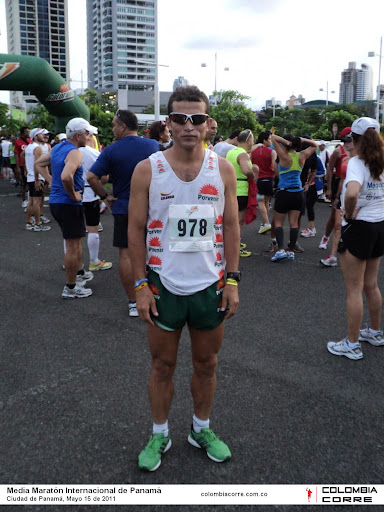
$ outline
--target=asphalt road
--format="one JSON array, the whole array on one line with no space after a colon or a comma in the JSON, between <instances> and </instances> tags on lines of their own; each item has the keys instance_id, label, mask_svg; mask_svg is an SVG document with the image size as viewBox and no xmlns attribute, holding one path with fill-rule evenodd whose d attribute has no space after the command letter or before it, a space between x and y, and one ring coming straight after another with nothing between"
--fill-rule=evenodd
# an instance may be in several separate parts
<instances>
[{"instance_id":1,"label":"asphalt road","mask_svg":"<svg viewBox=\"0 0 384 512\"><path fill-rule=\"evenodd\" d=\"M108 213L102 216L101 257L113 262L113 269L96 274L90 285L94 296L84 300L66 301L60 299L65 277L61 269L63 246L59 227L53 221L51 232L39 233L25 231L25 215L15 191L8 183L0 182L0 426L0 483L145 484L257 484L382 483L384 471L382 428L383 409L382 376L384 349L364 345L364 359L357 362L333 356L326 351L326 341L340 339L346 335L345 295L340 268L320 268L319 259L326 253L317 247L331 208L322 202L316 206L318 235L313 239L299 239L305 250L292 262L270 263L270 254L263 252L269 235L257 235L259 221L246 227L243 238L253 252L252 257L241 260L240 308L237 315L227 323L224 343L219 358L218 387L210 425L230 446L233 457L228 464L216 464L186 442L193 414L188 382L191 375L191 357L188 334L183 333L175 378L176 390L169 420L173 445L157 472L143 473L137 468L137 455L147 442L152 426L147 395L147 383L150 367L145 325L138 319L128 318L127 299L120 283L117 270L118 254L112 246L112 216ZM266 507L256 506L247 510L298 510L287 506ZM139 511L150 512L166 508L143 506ZM383 265L380 274L380 285L383 290ZM239 507L224 507L219 510L235 510ZM182 507L188 512L199 507ZM33 511L49 509L36 506Z\"/></svg>"}]
</instances>

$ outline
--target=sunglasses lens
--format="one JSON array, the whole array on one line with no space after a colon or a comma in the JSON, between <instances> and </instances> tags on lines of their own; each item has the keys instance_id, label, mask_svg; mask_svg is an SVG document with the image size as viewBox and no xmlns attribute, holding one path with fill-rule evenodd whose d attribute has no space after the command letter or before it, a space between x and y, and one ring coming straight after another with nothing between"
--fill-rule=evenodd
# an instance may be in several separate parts
<instances>
[{"instance_id":1,"label":"sunglasses lens","mask_svg":"<svg viewBox=\"0 0 384 512\"><path fill-rule=\"evenodd\" d=\"M202 124L206 121L208 116L203 114L193 114L191 117L194 125L198 125Z\"/></svg>"},{"instance_id":2,"label":"sunglasses lens","mask_svg":"<svg viewBox=\"0 0 384 512\"><path fill-rule=\"evenodd\" d=\"M170 120L178 124L183 125L186 123L188 118L187 117L185 114L172 114L168 117L170 117Z\"/></svg>"}]
</instances>

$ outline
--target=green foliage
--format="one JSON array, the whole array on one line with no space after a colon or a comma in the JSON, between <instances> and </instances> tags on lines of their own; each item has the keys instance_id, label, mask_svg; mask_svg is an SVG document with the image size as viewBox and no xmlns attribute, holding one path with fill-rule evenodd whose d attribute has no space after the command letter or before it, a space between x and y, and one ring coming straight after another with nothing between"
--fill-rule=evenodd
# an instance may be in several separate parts
<instances>
[{"instance_id":1,"label":"green foliage","mask_svg":"<svg viewBox=\"0 0 384 512\"><path fill-rule=\"evenodd\" d=\"M359 117L359 114L353 114L344 110L335 110L331 109L334 111L327 111L325 121L313 135L314 138L327 140L331 140L334 138L338 138L341 131L347 126L351 126L354 120ZM334 136L332 129L334 123L338 124L338 133Z\"/></svg>"},{"instance_id":2,"label":"green foliage","mask_svg":"<svg viewBox=\"0 0 384 512\"><path fill-rule=\"evenodd\" d=\"M117 106L116 95L108 92L104 92L99 95L97 91L88 87L83 94L79 96L85 104L89 107L93 106L97 106L107 113L117 111Z\"/></svg>"},{"instance_id":3,"label":"green foliage","mask_svg":"<svg viewBox=\"0 0 384 512\"><path fill-rule=\"evenodd\" d=\"M256 117L252 110L246 107L242 102L249 98L236 91L229 90L222 93L217 105L211 107L210 114L218 123L218 133L222 135L226 138L235 129L243 130L248 129L252 130L255 136L263 130L263 126L258 122Z\"/></svg>"},{"instance_id":4,"label":"green foliage","mask_svg":"<svg viewBox=\"0 0 384 512\"><path fill-rule=\"evenodd\" d=\"M270 130L274 127L276 134L282 135L285 133L292 133L295 135L300 135L307 134L310 129L310 125L306 122L306 113L304 109L288 109L280 111L280 113L265 124L266 129Z\"/></svg>"},{"instance_id":5,"label":"green foliage","mask_svg":"<svg viewBox=\"0 0 384 512\"><path fill-rule=\"evenodd\" d=\"M114 116L114 112L106 112L101 109L97 104L92 104L94 105L89 105L90 115L90 124L98 128L98 134L100 142L104 145L110 144L113 140L112 122Z\"/></svg>"},{"instance_id":6,"label":"green foliage","mask_svg":"<svg viewBox=\"0 0 384 512\"><path fill-rule=\"evenodd\" d=\"M154 105L152 104L150 105L149 105L144 109L142 111L143 114L154 114ZM163 115L167 115L168 113L168 106L163 104L161 105L160 106L160 114Z\"/></svg>"},{"instance_id":7,"label":"green foliage","mask_svg":"<svg viewBox=\"0 0 384 512\"><path fill-rule=\"evenodd\" d=\"M49 113L45 106L41 105L27 112L31 117L28 123L31 128L35 128L39 127L44 128L53 133L55 133L55 117Z\"/></svg>"},{"instance_id":8,"label":"green foliage","mask_svg":"<svg viewBox=\"0 0 384 512\"><path fill-rule=\"evenodd\" d=\"M25 125L25 122L10 118L9 112L8 105L0 102L0 131L2 136L7 135L13 135L17 136L21 127L21 126Z\"/></svg>"}]
</instances>

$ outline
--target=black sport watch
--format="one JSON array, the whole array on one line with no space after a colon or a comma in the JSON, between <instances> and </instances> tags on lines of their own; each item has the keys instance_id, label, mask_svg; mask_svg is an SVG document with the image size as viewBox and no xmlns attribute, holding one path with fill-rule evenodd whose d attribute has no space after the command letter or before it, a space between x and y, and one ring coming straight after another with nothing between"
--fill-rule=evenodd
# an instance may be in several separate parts
<instances>
[{"instance_id":1,"label":"black sport watch","mask_svg":"<svg viewBox=\"0 0 384 512\"><path fill-rule=\"evenodd\" d=\"M241 278L241 272L239 271L235 271L237 272L227 272L227 279L233 279L237 282L240 282Z\"/></svg>"}]
</instances>

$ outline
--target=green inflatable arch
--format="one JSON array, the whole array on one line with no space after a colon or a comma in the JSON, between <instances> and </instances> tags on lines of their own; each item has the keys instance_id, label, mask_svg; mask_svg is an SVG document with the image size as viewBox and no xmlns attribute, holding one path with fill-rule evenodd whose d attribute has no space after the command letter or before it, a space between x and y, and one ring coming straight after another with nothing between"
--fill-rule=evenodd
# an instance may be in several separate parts
<instances>
[{"instance_id":1,"label":"green inflatable arch","mask_svg":"<svg viewBox=\"0 0 384 512\"><path fill-rule=\"evenodd\" d=\"M68 121L75 117L81 117L89 121L90 118L89 109L76 94L72 91L58 72L44 59L36 57L16 55L0 54L0 90L16 91L14 90L24 91L29 90L44 105L51 114L55 116L55 123L56 133L63 132Z\"/></svg>"}]
</instances>

